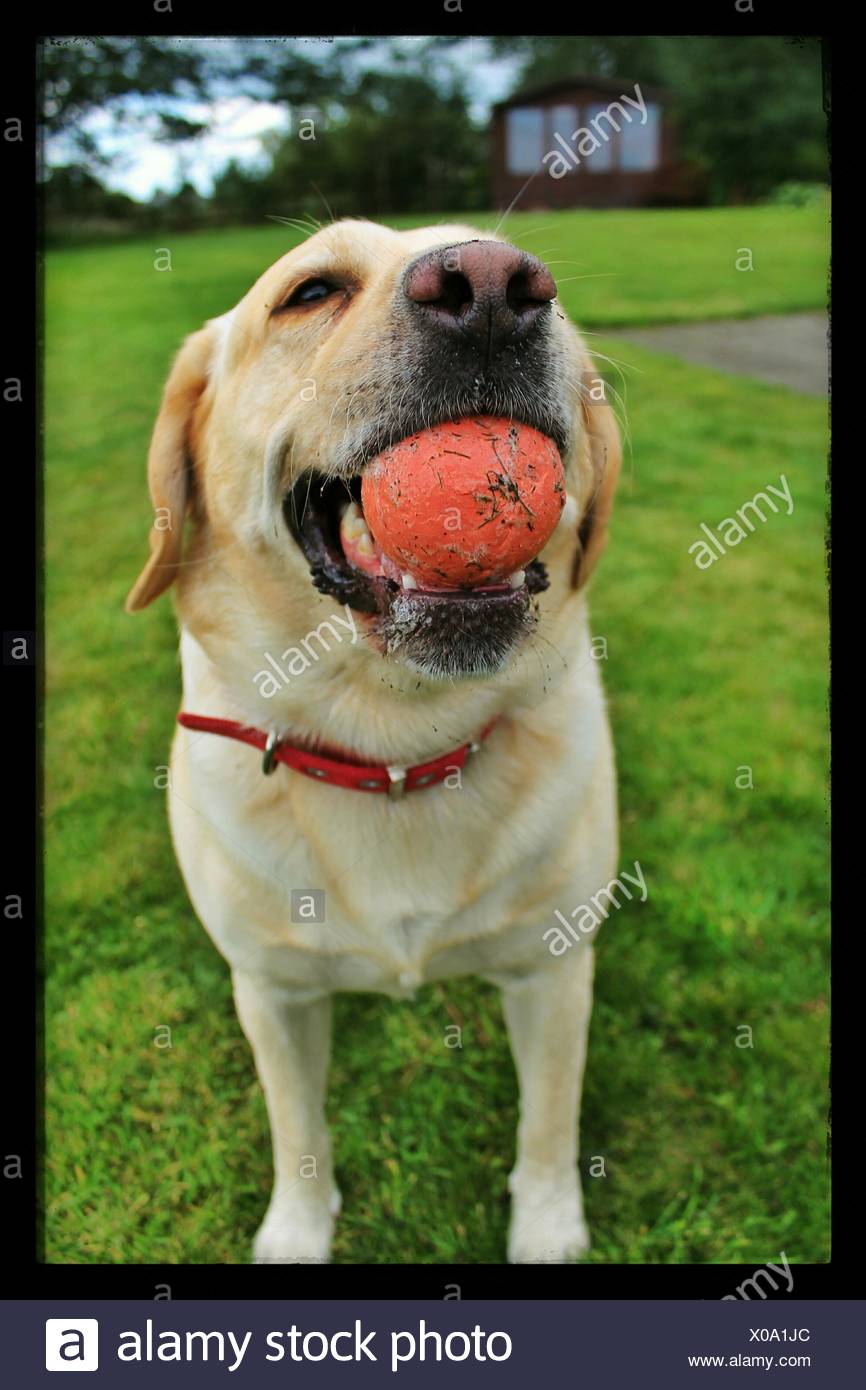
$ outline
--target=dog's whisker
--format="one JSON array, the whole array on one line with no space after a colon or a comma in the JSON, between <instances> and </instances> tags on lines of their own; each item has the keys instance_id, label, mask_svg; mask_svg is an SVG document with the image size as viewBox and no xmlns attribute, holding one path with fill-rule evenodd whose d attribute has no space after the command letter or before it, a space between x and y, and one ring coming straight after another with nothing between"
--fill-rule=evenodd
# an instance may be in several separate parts
<instances>
[{"instance_id":1,"label":"dog's whisker","mask_svg":"<svg viewBox=\"0 0 866 1390\"><path fill-rule=\"evenodd\" d=\"M320 189L315 183L311 183L311 185L314 190L321 199L329 216L331 224L334 224L337 220L332 209L325 196Z\"/></svg>"},{"instance_id":2,"label":"dog's whisker","mask_svg":"<svg viewBox=\"0 0 866 1390\"><path fill-rule=\"evenodd\" d=\"M510 238L511 242L518 242L524 240L529 237L537 235L541 232L549 230L558 224L543 224L542 226L530 229L517 234L512 234ZM537 252L538 256L543 253Z\"/></svg>"},{"instance_id":3,"label":"dog's whisker","mask_svg":"<svg viewBox=\"0 0 866 1390\"><path fill-rule=\"evenodd\" d=\"M583 275L578 275L561 278L557 276L557 285L567 283L579 280L587 280L593 278L612 278L618 276L620 272L600 272L598 273L590 273Z\"/></svg>"},{"instance_id":4,"label":"dog's whisker","mask_svg":"<svg viewBox=\"0 0 866 1390\"><path fill-rule=\"evenodd\" d=\"M291 218L274 214L266 214L266 218L290 227L295 230L303 232L308 237L316 234L321 228L321 224L312 219L305 219Z\"/></svg>"},{"instance_id":5,"label":"dog's whisker","mask_svg":"<svg viewBox=\"0 0 866 1390\"><path fill-rule=\"evenodd\" d=\"M533 180L542 170L539 168L532 173L501 215L493 231L493 235L497 235L507 218L511 213L520 199L529 187Z\"/></svg>"}]
</instances>

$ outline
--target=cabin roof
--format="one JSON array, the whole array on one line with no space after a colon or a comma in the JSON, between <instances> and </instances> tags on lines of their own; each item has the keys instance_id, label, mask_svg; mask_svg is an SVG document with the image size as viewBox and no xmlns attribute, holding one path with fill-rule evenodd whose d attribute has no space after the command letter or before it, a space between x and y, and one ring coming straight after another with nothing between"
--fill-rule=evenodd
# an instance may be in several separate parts
<instances>
[{"instance_id":1,"label":"cabin roof","mask_svg":"<svg viewBox=\"0 0 866 1390\"><path fill-rule=\"evenodd\" d=\"M493 104L493 112L528 104L561 94L568 95L578 88L587 88L608 96L630 95L638 84L630 80L602 78L585 74L577 74L566 78L518 91L508 98ZM655 101L663 100L668 94L665 89L648 84L640 84L642 97Z\"/></svg>"}]
</instances>

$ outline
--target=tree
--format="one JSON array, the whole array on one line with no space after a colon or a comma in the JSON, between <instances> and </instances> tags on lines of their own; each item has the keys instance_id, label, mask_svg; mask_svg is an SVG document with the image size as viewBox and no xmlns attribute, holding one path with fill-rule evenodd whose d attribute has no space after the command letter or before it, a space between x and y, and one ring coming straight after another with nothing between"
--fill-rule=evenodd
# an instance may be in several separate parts
<instances>
[{"instance_id":1,"label":"tree","mask_svg":"<svg viewBox=\"0 0 866 1390\"><path fill-rule=\"evenodd\" d=\"M249 222L260 223L272 212L280 212L275 203L269 178L258 172L245 169L233 160L215 177L211 198L211 208L217 219L229 225Z\"/></svg>"},{"instance_id":2,"label":"tree","mask_svg":"<svg viewBox=\"0 0 866 1390\"><path fill-rule=\"evenodd\" d=\"M818 42L788 40L772 36L758 36L729 41L702 38L690 40L688 52L670 54L668 62L669 81L678 101L682 150L703 163L715 201L764 197L776 186L788 180L823 181L827 178L826 121L822 108L821 60Z\"/></svg>"},{"instance_id":3,"label":"tree","mask_svg":"<svg viewBox=\"0 0 866 1390\"><path fill-rule=\"evenodd\" d=\"M520 57L524 59L515 90L519 91L577 75L586 75L601 78L620 78L652 84L663 84L667 73L666 52L670 39L656 36L562 36L532 37L498 36L491 39L492 51L499 56ZM684 39L678 38L673 43L682 43Z\"/></svg>"},{"instance_id":4,"label":"tree","mask_svg":"<svg viewBox=\"0 0 866 1390\"><path fill-rule=\"evenodd\" d=\"M491 40L496 54L524 57L516 91L580 74L660 86L667 89L678 127L680 152L702 168L712 197L717 201L764 196L784 180L823 180L827 178L826 125L822 104L820 45L817 40L764 36L735 38L713 36L501 37Z\"/></svg>"},{"instance_id":5,"label":"tree","mask_svg":"<svg viewBox=\"0 0 866 1390\"><path fill-rule=\"evenodd\" d=\"M217 54L176 40L109 39L47 47L43 75L47 131L73 139L91 203L108 196L95 177L101 170L100 153L81 126L90 112L107 112L118 129L134 130L139 123L165 140L188 141L206 127L183 116L183 97L211 101L224 92L226 75L231 73L230 93L264 97L287 108L288 134L264 137L265 169L249 169L232 160L217 176L207 210L188 183L176 193L153 196L150 213L175 225L197 225L206 217L225 222L260 221L268 215L375 215L432 209L461 211L486 205L489 154L486 133L471 118L468 97L446 55L449 45L435 39L409 46L377 40L351 40L331 45L314 59L292 45L244 45L228 39ZM80 189L68 178L56 182L50 208L54 217L82 217ZM148 209L128 201L140 223Z\"/></svg>"},{"instance_id":6,"label":"tree","mask_svg":"<svg viewBox=\"0 0 866 1390\"><path fill-rule=\"evenodd\" d=\"M212 60L194 45L168 45L163 40L148 38L99 37L83 39L47 39L41 51L40 72L42 95L41 124L48 135L67 134L85 163L106 162L95 142L80 126L85 117L98 109L106 111L115 122L130 122L141 118L140 99L204 96L217 73ZM165 137L186 139L204 128L201 124L182 120L168 112L156 108L153 112Z\"/></svg>"},{"instance_id":7,"label":"tree","mask_svg":"<svg viewBox=\"0 0 866 1390\"><path fill-rule=\"evenodd\" d=\"M52 169L46 181L43 207L45 216L49 222L64 218L123 221L132 218L140 206L125 194L107 189L89 172L77 166L59 166Z\"/></svg>"},{"instance_id":8,"label":"tree","mask_svg":"<svg viewBox=\"0 0 866 1390\"><path fill-rule=\"evenodd\" d=\"M414 66L364 72L342 87L339 100L326 99L305 128L305 108L298 107L292 128L273 151L271 168L265 179L272 215L376 215L437 209L458 211L483 207L487 198L488 156L486 133L471 121L467 97L458 81L448 74L435 81ZM252 194L256 181L250 178L245 190ZM237 173L232 175L234 187L239 188Z\"/></svg>"},{"instance_id":9,"label":"tree","mask_svg":"<svg viewBox=\"0 0 866 1390\"><path fill-rule=\"evenodd\" d=\"M66 134L84 164L94 167L109 162L94 139L82 127L83 120L96 110L108 115L117 129L156 123L156 139L187 142L207 130L207 123L188 119L170 108L179 100L199 99L209 101L225 91L290 105L341 96L352 61L373 40L345 40L333 45L324 61L314 61L290 46L259 40L227 39L219 43L196 39L140 37L46 38L40 54L41 120L46 135Z\"/></svg>"}]
</instances>

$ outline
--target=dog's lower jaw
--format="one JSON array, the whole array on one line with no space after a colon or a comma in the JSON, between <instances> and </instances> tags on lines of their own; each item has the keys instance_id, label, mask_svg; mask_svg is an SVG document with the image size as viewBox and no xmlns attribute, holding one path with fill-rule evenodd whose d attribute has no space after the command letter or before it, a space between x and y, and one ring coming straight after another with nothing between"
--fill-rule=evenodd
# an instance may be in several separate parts
<instances>
[{"instance_id":1,"label":"dog's lower jaw","mask_svg":"<svg viewBox=\"0 0 866 1390\"><path fill-rule=\"evenodd\" d=\"M484 601L466 597L456 601L434 600L421 610L411 594L399 595L390 602L387 612L376 625L375 632L387 655L402 658L411 669L433 680L452 680L491 677L501 671L537 624L537 614L527 592L516 591L507 597L505 611L494 610L492 615Z\"/></svg>"},{"instance_id":2,"label":"dog's lower jaw","mask_svg":"<svg viewBox=\"0 0 866 1390\"><path fill-rule=\"evenodd\" d=\"M508 1262L514 1264L537 1263L572 1263L583 1257L590 1248L589 1232L584 1219L582 1197L579 1179L576 1172L558 1179L554 1176L544 1183L521 1184L514 1173L508 1184L512 1193L512 1210L508 1243Z\"/></svg>"},{"instance_id":3,"label":"dog's lower jaw","mask_svg":"<svg viewBox=\"0 0 866 1390\"><path fill-rule=\"evenodd\" d=\"M254 1242L253 1251L254 1264L329 1263L334 1222L342 1204L338 1188L332 1186L330 1200L326 1202L303 1193L299 1197L293 1190L282 1196L275 1193Z\"/></svg>"}]
</instances>

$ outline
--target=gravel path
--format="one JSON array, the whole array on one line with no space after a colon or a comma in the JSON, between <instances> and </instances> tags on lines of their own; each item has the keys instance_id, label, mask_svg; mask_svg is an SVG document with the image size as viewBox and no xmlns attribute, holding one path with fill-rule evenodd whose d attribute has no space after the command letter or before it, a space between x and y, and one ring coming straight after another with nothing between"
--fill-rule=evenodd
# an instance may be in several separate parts
<instances>
[{"instance_id":1,"label":"gravel path","mask_svg":"<svg viewBox=\"0 0 866 1390\"><path fill-rule=\"evenodd\" d=\"M769 383L786 385L797 391L824 397L828 389L828 318L824 311L730 320L620 330L617 335L621 339L729 373L749 376Z\"/></svg>"}]
</instances>

